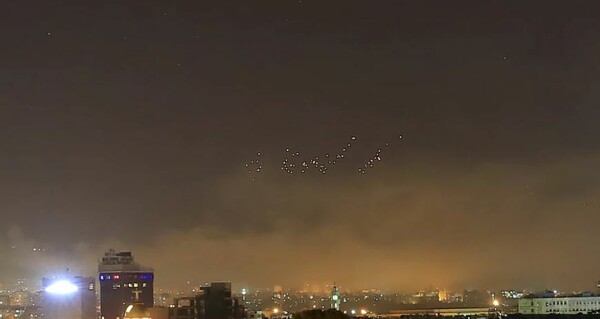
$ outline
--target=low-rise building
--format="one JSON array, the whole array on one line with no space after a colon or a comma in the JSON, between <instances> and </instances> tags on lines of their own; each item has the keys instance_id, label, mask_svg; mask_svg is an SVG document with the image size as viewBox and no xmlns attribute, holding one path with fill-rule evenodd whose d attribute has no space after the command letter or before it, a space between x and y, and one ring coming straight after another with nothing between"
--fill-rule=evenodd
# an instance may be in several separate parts
<instances>
[{"instance_id":1,"label":"low-rise building","mask_svg":"<svg viewBox=\"0 0 600 319\"><path fill-rule=\"evenodd\" d=\"M600 295L593 295L590 293L584 293L584 294L565 296L557 296L548 294L538 295L530 295L519 300L518 307L518 312L522 314L587 314L600 312Z\"/></svg>"}]
</instances>

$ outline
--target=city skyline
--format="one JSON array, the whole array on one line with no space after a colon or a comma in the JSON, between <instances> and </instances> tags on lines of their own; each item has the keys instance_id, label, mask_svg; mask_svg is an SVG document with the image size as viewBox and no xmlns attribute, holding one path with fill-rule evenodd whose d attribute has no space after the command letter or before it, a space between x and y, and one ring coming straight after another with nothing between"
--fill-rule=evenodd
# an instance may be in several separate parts
<instances>
[{"instance_id":1,"label":"city skyline","mask_svg":"<svg viewBox=\"0 0 600 319\"><path fill-rule=\"evenodd\" d=\"M444 288L589 290L600 278L597 253L600 198L598 101L599 5L594 1L448 2L380 0L376 2L293 0L210 2L180 0L114 1L38 1L5 3L0 14L0 147L0 266L0 282L52 276L66 269L82 275L93 275L99 257L109 248L133 251L139 261L156 269L156 286L185 287L187 281L207 282L224 280L255 287L299 287L308 282L335 282L352 289L372 288L414 290L432 285Z\"/></svg>"},{"instance_id":2,"label":"city skyline","mask_svg":"<svg viewBox=\"0 0 600 319\"><path fill-rule=\"evenodd\" d=\"M568 294L597 291L597 285L600 281L590 281L574 287L572 280L566 285L560 285L561 279L539 285L512 284L506 283L496 286L473 280L474 284L462 286L458 284L442 284L434 282L421 285L413 283L425 281L419 278L405 285L400 286L380 284L373 280L366 280L364 284L349 283L328 279L318 279L295 281L289 284L282 284L286 280L276 280L271 283L262 283L251 278L244 278L234 282L235 291L240 294L244 290L251 292L257 292L274 291L278 289L285 291L296 292L303 291L310 294L327 295L335 283L345 293L358 293L362 291L379 291L387 293L395 293L410 294L421 292L441 291L462 293L468 291L492 292L515 291L530 293L549 291L557 291L563 294ZM41 279L38 274L44 274L48 277L59 278L70 278L73 273L79 273L89 276L98 276L97 270L99 257L95 259L92 267L85 266L91 259L85 257L85 253L81 252L77 255L72 255L61 261L53 257L50 262L45 262L43 266L29 264L33 260L19 259L19 262L25 265L30 265L33 276L16 277L0 282L0 290L10 291L12 286L19 287L25 287L29 290L34 291L40 287ZM160 272L158 278L159 285L155 289L156 293L168 291L172 293L193 291L212 282L230 282L232 278L241 278L245 276L238 274L232 275L227 278L214 274L223 273L216 269L183 277L179 276L180 280L171 280L174 275L167 270ZM41 253L41 248L35 248L30 251L34 255ZM70 268L65 266L68 260L74 261ZM44 258L33 258L37 264ZM162 279L161 273L166 274ZM61 258L68 256L63 254Z\"/></svg>"}]
</instances>

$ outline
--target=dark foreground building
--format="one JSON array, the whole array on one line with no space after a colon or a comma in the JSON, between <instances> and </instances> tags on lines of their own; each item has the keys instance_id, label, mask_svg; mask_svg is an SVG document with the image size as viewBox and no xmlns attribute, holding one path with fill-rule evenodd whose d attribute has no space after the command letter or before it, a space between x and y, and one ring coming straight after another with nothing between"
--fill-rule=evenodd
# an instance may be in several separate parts
<instances>
[{"instance_id":1,"label":"dark foreground building","mask_svg":"<svg viewBox=\"0 0 600 319\"><path fill-rule=\"evenodd\" d=\"M202 287L200 293L193 297L176 298L174 303L175 307L171 309L171 319L241 319L245 317L244 307L240 305L237 298L232 297L231 283L225 282L216 282L207 287Z\"/></svg>"},{"instance_id":2,"label":"dark foreground building","mask_svg":"<svg viewBox=\"0 0 600 319\"><path fill-rule=\"evenodd\" d=\"M43 278L42 285L42 310L45 319L97 319L96 308L95 281L93 277L69 277L67 278Z\"/></svg>"},{"instance_id":3,"label":"dark foreground building","mask_svg":"<svg viewBox=\"0 0 600 319\"><path fill-rule=\"evenodd\" d=\"M106 252L99 265L100 298L101 314L101 318L106 319L122 319L127 306L134 302L135 296L139 294L139 303L144 306L149 308L153 307L153 292L154 274L151 268L141 266L135 262L131 252L117 252L113 250Z\"/></svg>"}]
</instances>

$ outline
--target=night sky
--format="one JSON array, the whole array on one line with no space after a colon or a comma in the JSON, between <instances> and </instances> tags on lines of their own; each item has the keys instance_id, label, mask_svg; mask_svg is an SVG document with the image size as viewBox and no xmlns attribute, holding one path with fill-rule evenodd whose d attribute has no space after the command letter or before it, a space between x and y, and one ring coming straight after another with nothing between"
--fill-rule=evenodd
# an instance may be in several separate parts
<instances>
[{"instance_id":1,"label":"night sky","mask_svg":"<svg viewBox=\"0 0 600 319\"><path fill-rule=\"evenodd\" d=\"M132 250L140 262L155 268L159 287L184 287L187 281L229 280L239 285L299 287L307 283L336 282L346 288L418 289L429 285L452 288L593 289L598 278L600 163L600 4L596 1L325 1L319 0L201 1L167 0L44 1L3 1L0 17L0 282L12 282L16 277L39 278L69 269L76 274L94 275L97 260L107 248ZM318 164L301 174L302 162L310 164L319 155Z\"/></svg>"}]
</instances>

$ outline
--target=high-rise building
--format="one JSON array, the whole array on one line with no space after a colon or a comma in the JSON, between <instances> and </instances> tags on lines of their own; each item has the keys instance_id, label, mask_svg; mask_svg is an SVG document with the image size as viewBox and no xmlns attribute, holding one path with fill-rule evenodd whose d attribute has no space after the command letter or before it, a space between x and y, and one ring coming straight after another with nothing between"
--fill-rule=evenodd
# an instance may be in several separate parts
<instances>
[{"instance_id":1,"label":"high-rise building","mask_svg":"<svg viewBox=\"0 0 600 319\"><path fill-rule=\"evenodd\" d=\"M215 283L211 283L211 285L207 287L201 287L201 303L203 304L204 314L204 318L209 319L231 319L232 317L234 304L232 297L231 283L227 282L219 282Z\"/></svg>"},{"instance_id":2,"label":"high-rise building","mask_svg":"<svg viewBox=\"0 0 600 319\"><path fill-rule=\"evenodd\" d=\"M245 317L245 311L243 306L239 303L237 298L232 297L231 283L227 282L216 282L208 286L200 288L200 293L193 297L187 297L175 299L171 317L175 319L240 319Z\"/></svg>"},{"instance_id":3,"label":"high-rise building","mask_svg":"<svg viewBox=\"0 0 600 319\"><path fill-rule=\"evenodd\" d=\"M100 298L101 318L106 319L122 319L127 306L134 301L135 291L139 291L139 303L146 307L153 307L154 301L153 291L154 273L151 268L142 266L135 262L134 258L131 252L117 252L112 249L106 252L99 265Z\"/></svg>"},{"instance_id":4,"label":"high-rise building","mask_svg":"<svg viewBox=\"0 0 600 319\"><path fill-rule=\"evenodd\" d=\"M42 310L45 319L97 319L96 306L95 281L93 277L73 277L71 278L44 278L42 282Z\"/></svg>"}]
</instances>

